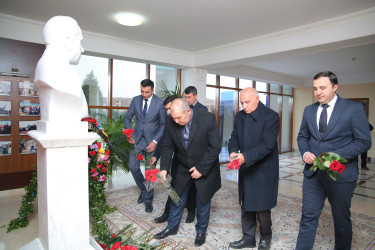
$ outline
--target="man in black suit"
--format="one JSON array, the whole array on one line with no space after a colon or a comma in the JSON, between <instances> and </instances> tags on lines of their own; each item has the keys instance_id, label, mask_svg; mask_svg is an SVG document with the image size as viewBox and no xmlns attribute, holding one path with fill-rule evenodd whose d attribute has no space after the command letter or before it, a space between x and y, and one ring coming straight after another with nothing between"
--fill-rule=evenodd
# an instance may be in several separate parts
<instances>
[{"instance_id":1,"label":"man in black suit","mask_svg":"<svg viewBox=\"0 0 375 250\"><path fill-rule=\"evenodd\" d=\"M184 91L184 96L190 107L191 108L195 109L198 108L208 111L207 107L199 102L198 103L197 96L197 89L193 86L188 86Z\"/></svg>"},{"instance_id":2,"label":"man in black suit","mask_svg":"<svg viewBox=\"0 0 375 250\"><path fill-rule=\"evenodd\" d=\"M208 111L207 107L199 102L198 103L197 96L197 89L193 86L188 86L184 91L184 96L189 105L191 109L202 109ZM186 223L190 223L194 221L195 217L196 199L196 189L194 185L192 185L189 191L189 194L187 199L186 206L188 210L188 213L186 219Z\"/></svg>"},{"instance_id":3,"label":"man in black suit","mask_svg":"<svg viewBox=\"0 0 375 250\"><path fill-rule=\"evenodd\" d=\"M230 247L236 249L256 247L255 235L258 219L260 234L260 240L258 249L269 249L271 244L272 234L271 208L275 207L277 203L279 172L278 145L278 138L280 125L279 116L276 112L265 106L259 100L259 94L254 88L246 88L241 92L240 99L242 110L236 114L234 128L229 141L228 148L231 159L235 158L239 159L240 168L238 181L239 197L239 202L241 206L242 239L230 243Z\"/></svg>"},{"instance_id":4,"label":"man in black suit","mask_svg":"<svg viewBox=\"0 0 375 250\"><path fill-rule=\"evenodd\" d=\"M369 170L369 168L367 166L367 151L366 151L362 153L361 156L361 169L364 170ZM369 122L369 129L371 132L374 128Z\"/></svg>"},{"instance_id":5,"label":"man in black suit","mask_svg":"<svg viewBox=\"0 0 375 250\"><path fill-rule=\"evenodd\" d=\"M302 209L302 215L296 247L296 250L313 249L319 218L326 199L330 202L334 222L335 236L335 249L351 249L352 233L352 225L350 215L351 202L358 177L358 155L368 150L371 146L371 138L366 114L362 104L344 99L337 95L338 83L337 77L333 72L325 71L314 76L313 84L314 96L319 101L305 108L297 140L299 149L305 163L304 171ZM333 181L328 175L326 171L316 170L309 170L313 163L314 159L324 152L333 152L348 160L345 169L340 175L337 181Z\"/></svg>"},{"instance_id":6,"label":"man in black suit","mask_svg":"<svg viewBox=\"0 0 375 250\"><path fill-rule=\"evenodd\" d=\"M166 118L166 125L164 134L160 168L161 170L160 175L165 179L168 170L171 162L172 154L179 160L174 188L181 199L180 205L172 203L170 209L167 228L155 235L154 238L161 239L177 233L185 202L191 185L195 185L197 190L196 196L197 208L197 222L195 227L197 234L195 241L195 246L201 246L205 241L209 218L211 202L211 198L221 188L220 169L218 156L221 149L221 142L216 122L215 116L209 112L199 109L191 110L186 100L181 99L177 99L172 102L170 109L171 116Z\"/></svg>"}]
</instances>

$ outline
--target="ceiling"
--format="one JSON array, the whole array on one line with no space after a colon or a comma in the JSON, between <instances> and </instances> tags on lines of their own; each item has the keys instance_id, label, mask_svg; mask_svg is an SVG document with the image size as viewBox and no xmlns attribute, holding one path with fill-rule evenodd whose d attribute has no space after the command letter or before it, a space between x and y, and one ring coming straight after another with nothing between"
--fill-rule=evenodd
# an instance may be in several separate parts
<instances>
[{"instance_id":1,"label":"ceiling","mask_svg":"<svg viewBox=\"0 0 375 250\"><path fill-rule=\"evenodd\" d=\"M94 0L66 0L62 1L50 0L0 0L0 13L7 15L43 22L56 15L64 15L74 17L84 31L107 35L129 41L150 44L185 52L189 54L198 56L210 53L216 49L224 50L243 41L249 41L282 31L303 27L336 17L343 16L375 7L375 0L283 0L282 4L275 4L275 0L192 0L188 1L170 0L149 1L141 0L110 0L106 1ZM361 81L375 82L372 78L375 74L375 26L373 34L365 39L353 39L343 45L320 47L305 49L295 47L282 52L264 53L260 56L253 55L245 58L235 58L226 60L196 63L198 67L206 68L210 72L239 72L234 70L224 70L236 67L244 71L250 67L252 72L261 71L308 81L316 73L325 69L329 69L339 75L343 74L355 76L362 75L368 75L369 79ZM138 27L128 27L117 24L114 20L115 15L122 12L132 12L144 16L144 23Z\"/></svg>"}]
</instances>

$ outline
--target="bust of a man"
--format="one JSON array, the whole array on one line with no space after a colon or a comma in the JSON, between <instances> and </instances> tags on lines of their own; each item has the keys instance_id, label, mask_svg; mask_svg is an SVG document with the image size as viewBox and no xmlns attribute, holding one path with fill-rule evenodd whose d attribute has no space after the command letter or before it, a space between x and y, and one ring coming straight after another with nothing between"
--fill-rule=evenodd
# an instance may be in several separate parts
<instances>
[{"instance_id":1,"label":"bust of a man","mask_svg":"<svg viewBox=\"0 0 375 250\"><path fill-rule=\"evenodd\" d=\"M39 93L41 121L71 122L78 122L84 117L88 116L88 109L86 100L82 90L80 78L77 73L71 65L79 63L81 53L84 51L81 45L82 38L82 32L76 21L73 18L65 16L56 16L47 21L44 27L43 34L46 48L36 67L35 78L35 85Z\"/></svg>"}]
</instances>

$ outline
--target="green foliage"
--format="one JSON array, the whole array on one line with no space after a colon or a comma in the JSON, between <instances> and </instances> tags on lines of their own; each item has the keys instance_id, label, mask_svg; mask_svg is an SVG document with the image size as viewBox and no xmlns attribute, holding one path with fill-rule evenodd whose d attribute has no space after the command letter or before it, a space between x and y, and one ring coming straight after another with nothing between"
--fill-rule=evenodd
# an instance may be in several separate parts
<instances>
[{"instance_id":1,"label":"green foliage","mask_svg":"<svg viewBox=\"0 0 375 250\"><path fill-rule=\"evenodd\" d=\"M24 188L26 192L22 197L21 207L20 208L18 214L19 214L19 218L13 219L9 222L7 230L7 234L8 233L14 230L28 226L29 222L28 218L34 211L34 205L33 203L36 197L37 193L37 172L36 170L32 173L32 177L29 184ZM36 168L36 165L31 166Z\"/></svg>"},{"instance_id":2,"label":"green foliage","mask_svg":"<svg viewBox=\"0 0 375 250\"><path fill-rule=\"evenodd\" d=\"M124 116L121 115L117 120L113 119L111 123L109 120L108 124L104 125L104 129L109 137L110 143L109 147L111 154L110 159L112 166L112 171L117 171L126 173L129 172L128 163L129 153L131 146L127 141L125 136L123 134L124 124L123 126Z\"/></svg>"},{"instance_id":3,"label":"green foliage","mask_svg":"<svg viewBox=\"0 0 375 250\"><path fill-rule=\"evenodd\" d=\"M173 91L168 89L165 82L164 81L160 81L159 84L161 89L157 91L160 98L164 99L169 96L174 95L179 96L177 97L182 97L180 86L177 82Z\"/></svg>"}]
</instances>

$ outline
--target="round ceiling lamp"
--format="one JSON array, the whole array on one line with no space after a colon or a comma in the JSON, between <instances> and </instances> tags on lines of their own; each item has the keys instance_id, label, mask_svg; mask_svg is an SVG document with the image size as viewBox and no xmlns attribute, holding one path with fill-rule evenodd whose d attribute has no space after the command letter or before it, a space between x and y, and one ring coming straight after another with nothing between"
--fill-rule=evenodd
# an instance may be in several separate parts
<instances>
[{"instance_id":1,"label":"round ceiling lamp","mask_svg":"<svg viewBox=\"0 0 375 250\"><path fill-rule=\"evenodd\" d=\"M131 26L136 26L141 25L143 21L143 17L139 15L131 13L124 13L116 16L116 22L122 25Z\"/></svg>"}]
</instances>

